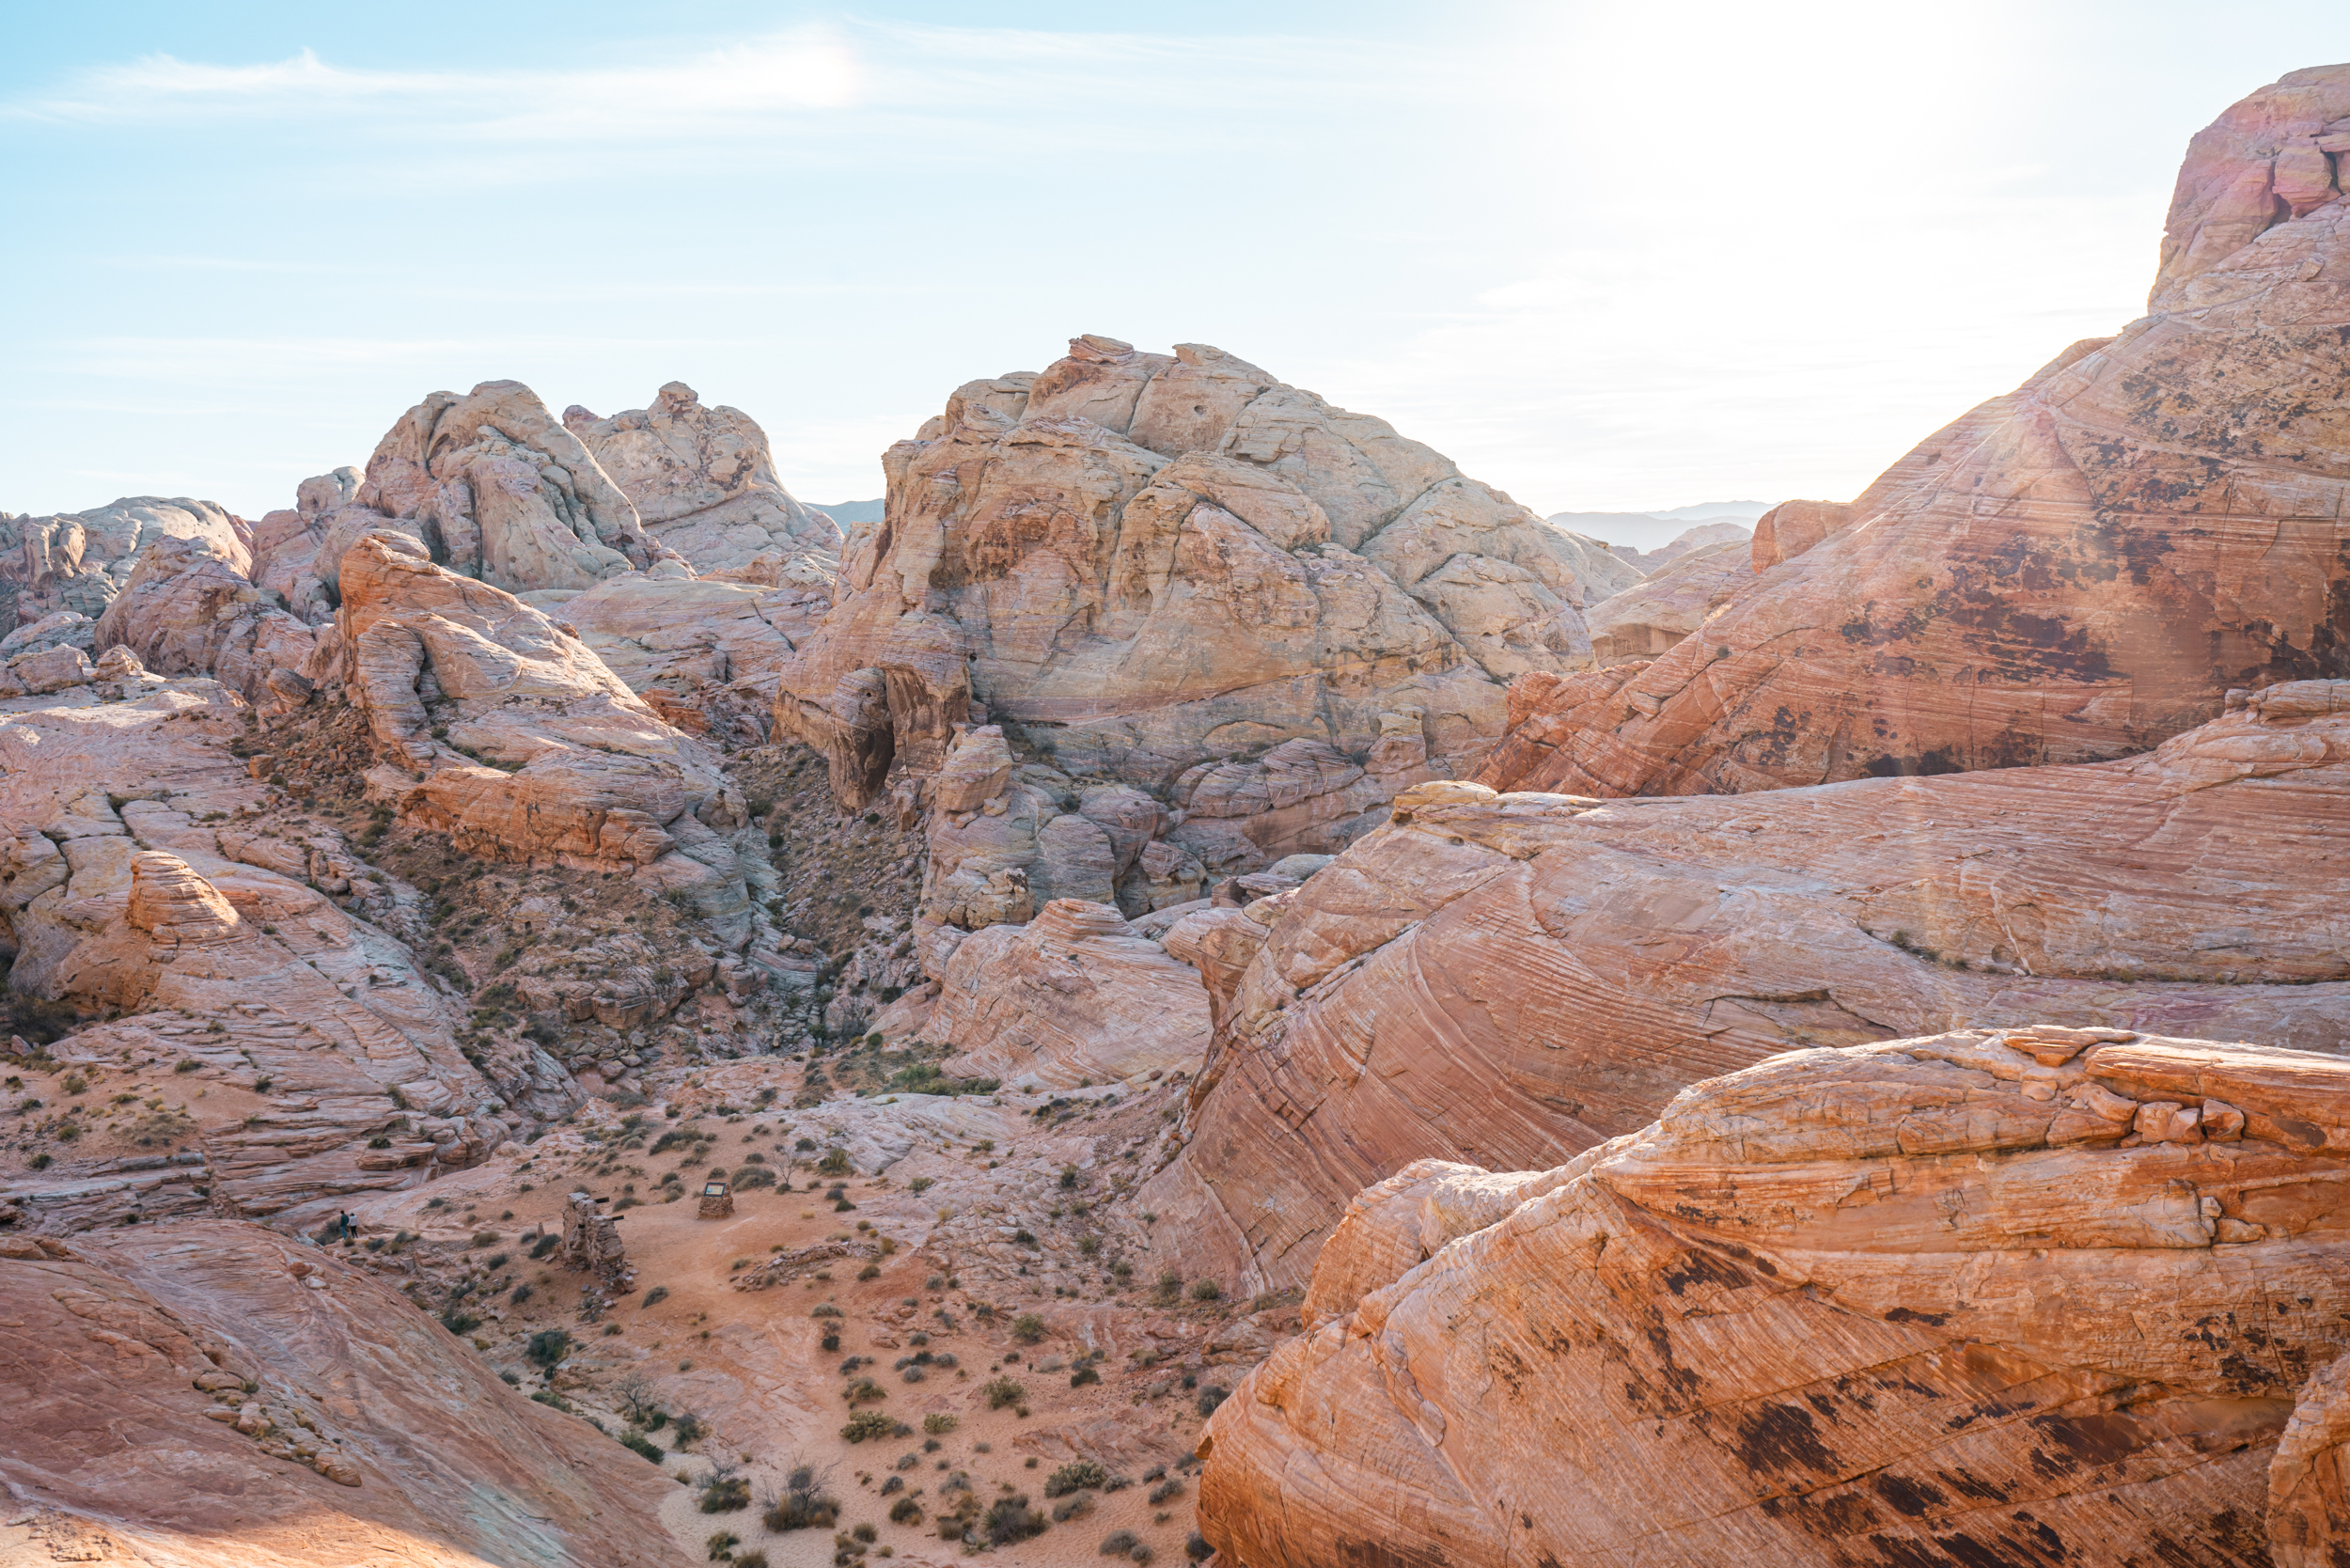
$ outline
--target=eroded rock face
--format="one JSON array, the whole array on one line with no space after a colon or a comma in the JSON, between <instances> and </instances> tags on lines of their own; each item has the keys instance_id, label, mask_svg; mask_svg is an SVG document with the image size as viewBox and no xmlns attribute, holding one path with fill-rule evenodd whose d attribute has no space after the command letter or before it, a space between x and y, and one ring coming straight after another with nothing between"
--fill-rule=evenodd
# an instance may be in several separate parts
<instances>
[{"instance_id":1,"label":"eroded rock face","mask_svg":"<svg viewBox=\"0 0 2350 1568\"><path fill-rule=\"evenodd\" d=\"M838 559L842 535L829 516L797 502L776 477L765 432L746 414L728 406L706 407L682 381L664 384L650 407L600 419L577 404L566 410L563 420L635 507L647 532L702 573L743 571L762 557L808 558L826 568Z\"/></svg>"},{"instance_id":2,"label":"eroded rock face","mask_svg":"<svg viewBox=\"0 0 2350 1568\"><path fill-rule=\"evenodd\" d=\"M1744 536L1675 554L1643 581L1592 606L1588 615L1594 658L1603 666L1658 657L1703 624L1709 617L1753 578L1752 547Z\"/></svg>"},{"instance_id":3,"label":"eroded rock face","mask_svg":"<svg viewBox=\"0 0 2350 1568\"><path fill-rule=\"evenodd\" d=\"M755 745L768 734L779 667L830 607L831 576L796 558L777 586L715 577L679 579L623 573L582 593L545 592L530 596L533 603L573 629L608 668L673 725L720 740Z\"/></svg>"},{"instance_id":4,"label":"eroded rock face","mask_svg":"<svg viewBox=\"0 0 2350 1568\"><path fill-rule=\"evenodd\" d=\"M145 681L111 702L60 698L0 715L0 912L15 996L98 1019L50 1048L60 1063L147 1077L187 1105L186 1121L158 1125L153 1148L102 1152L95 1138L64 1142L55 1165L0 1183L0 1201L25 1229L53 1232L186 1213L275 1215L475 1164L528 1124L565 1114L580 1098L568 1074L539 1051L470 1062L454 1039L462 1009L427 979L410 949L384 926L399 917L393 893L335 832L283 810L227 749L243 729L237 702L213 682ZM50 1117L88 1114L68 1099Z\"/></svg>"},{"instance_id":5,"label":"eroded rock face","mask_svg":"<svg viewBox=\"0 0 2350 1568\"><path fill-rule=\"evenodd\" d=\"M651 887L683 893L716 929L739 941L750 933L747 893L728 836L747 827L742 800L707 747L666 723L581 643L538 611L487 584L470 581L370 535L343 557L337 630L352 696L365 713L382 760L369 776L369 789L413 823L444 833L468 854L637 873Z\"/></svg>"},{"instance_id":6,"label":"eroded rock face","mask_svg":"<svg viewBox=\"0 0 2350 1568\"><path fill-rule=\"evenodd\" d=\"M2217 713L2226 690L2350 672L2350 523L2343 520L2350 441L2332 416L2345 358L2335 326L2350 307L2350 212L2330 196L2311 208L2271 189L2294 149L2350 114L2350 67L2297 73L2231 110L2189 150L2151 314L2111 337L2076 344L2008 396L1989 401L1928 438L1851 503L1841 526L1780 562L1595 712L1540 715L1499 747L1480 778L1497 787L1613 795L1740 792L1867 776L2087 760L2141 751Z\"/></svg>"},{"instance_id":7,"label":"eroded rock face","mask_svg":"<svg viewBox=\"0 0 2350 1568\"><path fill-rule=\"evenodd\" d=\"M1209 1011L1196 971L1138 933L1109 904L1064 899L1046 903L1026 926L997 925L963 940L944 966L940 993L922 1032L928 1039L961 1049L948 1069L958 1075L993 1077L1009 1084L1060 1089L1196 1069L1209 1040Z\"/></svg>"},{"instance_id":8,"label":"eroded rock face","mask_svg":"<svg viewBox=\"0 0 2350 1568\"><path fill-rule=\"evenodd\" d=\"M917 436L886 453L888 518L858 526L844 548L840 604L785 672L777 723L825 752L843 800L866 803L896 755L934 769L970 700L1023 731L1061 770L1163 787L1194 764L1258 755L1288 740L1315 740L1356 759L1382 739L1381 714L1418 710L1426 748L1456 772L1489 745L1501 722L1498 682L1528 669L1561 670L1589 656L1581 612L1598 547L1554 527L1375 418L1338 409L1218 349L1184 344L1168 357L1087 337L1045 372L966 384Z\"/></svg>"},{"instance_id":9,"label":"eroded rock face","mask_svg":"<svg viewBox=\"0 0 2350 1568\"><path fill-rule=\"evenodd\" d=\"M125 586L144 548L165 539L203 540L239 572L251 563L252 538L244 522L208 501L148 496L125 498L79 513L40 516L0 516L0 606L8 612L0 621L8 631L67 609L95 620Z\"/></svg>"},{"instance_id":10,"label":"eroded rock face","mask_svg":"<svg viewBox=\"0 0 2350 1568\"><path fill-rule=\"evenodd\" d=\"M361 1556L452 1568L489 1561L574 1560L663 1567L683 1560L656 1517L669 1481L583 1422L529 1402L415 1305L360 1269L253 1225L213 1221L76 1236L69 1246L0 1237L0 1309L12 1325L0 1466L15 1499L0 1552L20 1560L164 1561L197 1568L287 1568Z\"/></svg>"},{"instance_id":11,"label":"eroded rock face","mask_svg":"<svg viewBox=\"0 0 2350 1568\"><path fill-rule=\"evenodd\" d=\"M2350 1045L2350 973L2339 956L2340 879L2311 874L2307 847L2350 829L2350 682L2273 686L2146 757L2112 763L1852 784L1746 797L1612 802L1434 783L1399 795L1396 820L1297 889L1234 913L1203 970L1220 1007L1217 1039L1195 1089L1183 1153L1142 1189L1162 1246L1190 1273L1214 1271L1253 1290L1300 1284L1352 1193L1422 1157L1502 1168L1547 1168L1648 1121L1684 1085L1793 1049L2031 1020L2208 1032L2328 1052ZM1235 920L1252 917L1269 928L1251 955ZM1188 957L1192 941L1177 930L1167 947Z\"/></svg>"},{"instance_id":12,"label":"eroded rock face","mask_svg":"<svg viewBox=\"0 0 2350 1568\"><path fill-rule=\"evenodd\" d=\"M161 675L210 675L252 702L269 701L268 679L274 670L301 671L315 649L315 630L270 602L270 595L241 572L206 540L168 538L155 542L142 551L120 593L108 605L94 628L92 647L99 655L115 646L128 649L145 668Z\"/></svg>"},{"instance_id":13,"label":"eroded rock face","mask_svg":"<svg viewBox=\"0 0 2350 1568\"><path fill-rule=\"evenodd\" d=\"M1657 1121L1551 1182L1521 1175L1525 1200L1451 1240L1421 1206L1389 1197L1321 1265L1364 1293L1355 1306L1315 1284L1333 1318L1282 1347L1219 1408L1203 1442L1202 1529L1220 1549L1258 1568L1348 1561L1373 1542L1391 1562L2098 1560L2261 1561L2272 1457L2309 1378L2344 1350L2342 1159L2350 1147L2350 1066L2332 1057L2107 1030L1970 1030L1856 1048L1803 1051L1689 1088Z\"/></svg>"},{"instance_id":14,"label":"eroded rock face","mask_svg":"<svg viewBox=\"0 0 2350 1568\"><path fill-rule=\"evenodd\" d=\"M690 577L691 570L644 534L634 508L573 433L556 421L529 388L515 381L484 382L464 396L437 391L404 415L380 443L350 504L325 513L308 570L334 601L338 595L342 557L357 538L375 533L407 534L449 572L513 592L588 588L604 578L634 570Z\"/></svg>"}]
</instances>

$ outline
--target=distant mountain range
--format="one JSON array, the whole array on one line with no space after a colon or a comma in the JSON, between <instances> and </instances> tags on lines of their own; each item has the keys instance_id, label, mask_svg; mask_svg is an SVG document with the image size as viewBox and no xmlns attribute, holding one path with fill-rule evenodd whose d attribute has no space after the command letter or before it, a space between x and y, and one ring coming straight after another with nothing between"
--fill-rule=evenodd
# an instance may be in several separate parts
<instances>
[{"instance_id":1,"label":"distant mountain range","mask_svg":"<svg viewBox=\"0 0 2350 1568\"><path fill-rule=\"evenodd\" d=\"M1749 527L1773 504L1744 500L1701 503L1649 512L1597 511L1564 511L1548 515L1547 521L1576 533L1639 553L1656 552L1698 524L1731 524Z\"/></svg>"},{"instance_id":2,"label":"distant mountain range","mask_svg":"<svg viewBox=\"0 0 2350 1568\"><path fill-rule=\"evenodd\" d=\"M837 523L844 526L857 523L881 521L885 513L885 500L881 498L834 504L809 504L825 512Z\"/></svg>"}]
</instances>

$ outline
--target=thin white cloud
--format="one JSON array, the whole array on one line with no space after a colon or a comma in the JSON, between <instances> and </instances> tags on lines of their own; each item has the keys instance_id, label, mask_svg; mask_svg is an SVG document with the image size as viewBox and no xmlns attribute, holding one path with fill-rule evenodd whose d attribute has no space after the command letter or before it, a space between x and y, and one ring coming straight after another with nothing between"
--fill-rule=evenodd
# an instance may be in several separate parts
<instances>
[{"instance_id":1,"label":"thin white cloud","mask_svg":"<svg viewBox=\"0 0 2350 1568\"><path fill-rule=\"evenodd\" d=\"M275 62L221 66L160 55L86 71L49 89L0 103L0 118L128 126L332 115L349 123L383 118L426 139L569 144L687 140L739 134L761 123L791 123L858 111L864 133L896 123L911 134L942 120L1051 106L1060 133L1115 139L1134 108L1156 102L1198 117L1186 133L1217 135L1210 112L1252 102L1295 111L1320 91L1423 96L1447 89L1443 54L1306 39L1204 39L872 24L794 29L697 53L620 65L433 71L378 70L327 62L309 50ZM1070 116L1088 109L1119 112L1089 123Z\"/></svg>"}]
</instances>

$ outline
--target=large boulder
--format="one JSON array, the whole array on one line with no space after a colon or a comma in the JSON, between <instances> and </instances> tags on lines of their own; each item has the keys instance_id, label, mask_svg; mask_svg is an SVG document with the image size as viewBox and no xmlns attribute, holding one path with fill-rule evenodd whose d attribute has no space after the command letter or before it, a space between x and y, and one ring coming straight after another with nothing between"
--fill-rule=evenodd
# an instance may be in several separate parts
<instances>
[{"instance_id":1,"label":"large boulder","mask_svg":"<svg viewBox=\"0 0 2350 1568\"><path fill-rule=\"evenodd\" d=\"M948 1069L961 1075L992 1077L1012 1087L1060 1089L1196 1069L1209 1041L1208 1000L1195 970L1135 931L1112 905L1066 899L1048 902L1026 926L996 925L963 940L944 966L940 993L922 1030L927 1039L959 1049Z\"/></svg>"},{"instance_id":2,"label":"large boulder","mask_svg":"<svg viewBox=\"0 0 2350 1568\"><path fill-rule=\"evenodd\" d=\"M336 625L343 682L366 715L381 760L368 775L370 792L417 826L447 834L458 849L490 857L626 872L684 897L737 947L751 933L747 892L730 838L747 825L743 801L710 748L664 721L574 635L514 596L438 567L395 539L370 535L354 543L340 562L341 604Z\"/></svg>"},{"instance_id":3,"label":"large boulder","mask_svg":"<svg viewBox=\"0 0 2350 1568\"><path fill-rule=\"evenodd\" d=\"M563 420L635 507L647 532L702 573L743 571L762 557L810 557L827 567L838 558L842 535L832 518L793 499L776 474L766 434L751 417L731 406L706 407L690 385L676 381L664 385L650 408L626 411L603 420L576 404L565 411Z\"/></svg>"},{"instance_id":4,"label":"large boulder","mask_svg":"<svg viewBox=\"0 0 2350 1568\"><path fill-rule=\"evenodd\" d=\"M530 388L518 382L494 380L464 395L437 391L404 415L381 441L349 503L321 513L306 571L333 603L339 603L342 557L360 538L386 534L412 537L437 565L511 592L585 588L629 570L691 577L691 568L645 535L634 508L575 435L552 416Z\"/></svg>"},{"instance_id":5,"label":"large boulder","mask_svg":"<svg viewBox=\"0 0 2350 1568\"><path fill-rule=\"evenodd\" d=\"M1782 513L1755 538L1761 574L1707 622L1595 710L1548 713L1514 731L1479 777L1493 786L1612 795L1742 792L1869 776L2098 760L2144 750L2217 714L2229 689L2350 673L2350 430L2334 414L2349 357L2338 327L2350 306L2350 250L2327 170L2337 120L2350 121L2350 66L2294 73L2231 110L2189 148L2149 315L2109 338L2076 343L2010 394L1982 405L1924 440L1841 512Z\"/></svg>"},{"instance_id":6,"label":"large boulder","mask_svg":"<svg viewBox=\"0 0 2350 1568\"><path fill-rule=\"evenodd\" d=\"M1501 729L1501 682L1526 669L1562 670L1589 658L1581 614L1598 548L1558 529L1378 419L1340 409L1215 348L1183 344L1169 356L1088 336L1046 371L966 384L917 435L886 453L887 518L857 526L843 550L840 604L784 671L777 724L826 753L840 798L859 806L874 796L894 759L932 770L974 701L1067 772L1163 788L1192 765L1254 757L1288 740L1316 740L1355 758L1380 741L1382 713L1420 712L1426 747L1455 774L1480 757Z\"/></svg>"},{"instance_id":7,"label":"large boulder","mask_svg":"<svg viewBox=\"0 0 2350 1568\"><path fill-rule=\"evenodd\" d=\"M206 539L161 539L142 552L122 588L96 622L93 652L118 647L129 649L144 668L161 675L211 675L252 702L267 700L267 681L274 670L299 671L311 656L317 636L313 628L270 602L273 596L247 578Z\"/></svg>"},{"instance_id":8,"label":"large boulder","mask_svg":"<svg viewBox=\"0 0 2350 1568\"><path fill-rule=\"evenodd\" d=\"M2298 1052L2092 1028L1954 1031L1857 1048L1807 1050L1689 1088L1651 1125L1563 1170L1481 1181L1483 1172L1415 1170L1359 1207L1315 1269L1316 1330L1281 1346L1218 1408L1201 1441L1200 1529L1224 1558L1263 1568L1371 1561L1480 1568L1532 1562L2257 1564L2281 1525L2293 1564L2332 1562L2331 1475L2305 1480L2311 1458L2331 1469L2340 1382L2322 1373L2350 1346L2350 1208L2339 1172L2350 1146L2350 1062Z\"/></svg>"},{"instance_id":9,"label":"large boulder","mask_svg":"<svg viewBox=\"0 0 2350 1568\"><path fill-rule=\"evenodd\" d=\"M1431 783L1399 795L1395 818L1296 890L1252 903L1222 925L1204 972L1219 995L1216 1040L1194 1090L1183 1153L1142 1189L1169 1258L1259 1291L1303 1284L1315 1248L1355 1193L1417 1158L1444 1158L1493 1168L1544 1168L1647 1122L1686 1084L1788 1051L1977 1026L2048 1022L2208 1033L2327 1052L2350 1048L2350 976L2339 877L2311 874L2311 846L2350 834L2350 682L2273 686L2146 757L2102 764L1864 782L1746 796L1618 802Z\"/></svg>"},{"instance_id":10,"label":"large boulder","mask_svg":"<svg viewBox=\"0 0 2350 1568\"><path fill-rule=\"evenodd\" d=\"M0 633L68 609L95 620L123 588L143 549L165 539L202 540L241 573L252 563L252 538L243 522L210 501L149 496L125 498L84 512L43 516L0 515Z\"/></svg>"}]
</instances>

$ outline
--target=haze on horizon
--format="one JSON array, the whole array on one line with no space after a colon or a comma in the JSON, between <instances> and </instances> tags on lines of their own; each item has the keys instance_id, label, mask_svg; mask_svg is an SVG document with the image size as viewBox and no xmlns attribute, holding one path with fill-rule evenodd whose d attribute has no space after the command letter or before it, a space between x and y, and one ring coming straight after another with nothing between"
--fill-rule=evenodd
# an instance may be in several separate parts
<instances>
[{"instance_id":1,"label":"haze on horizon","mask_svg":"<svg viewBox=\"0 0 2350 1568\"><path fill-rule=\"evenodd\" d=\"M880 494L879 451L915 430L963 380L1048 364L1074 333L1215 344L1431 444L1539 510L1649 510L1728 498L1847 497L1934 427L2013 384L2076 338L2112 332L2142 311L2173 175L2188 136L2249 90L2339 50L2315 5L2240 6L2224 25L2185 3L1978 4L1925 11L1851 5L1736 6L1198 4L1111 27L1097 8L1032 3L984 27L945 5L704 4L685 25L604 0L478 9L431 1L388 12L275 4L15 8L0 70L0 182L10 216L0 510L72 511L134 493L207 496L250 516L289 503L301 477L365 460L385 429L426 391L512 376L557 409L641 407L671 378L760 419L793 493L821 505Z\"/></svg>"}]
</instances>

